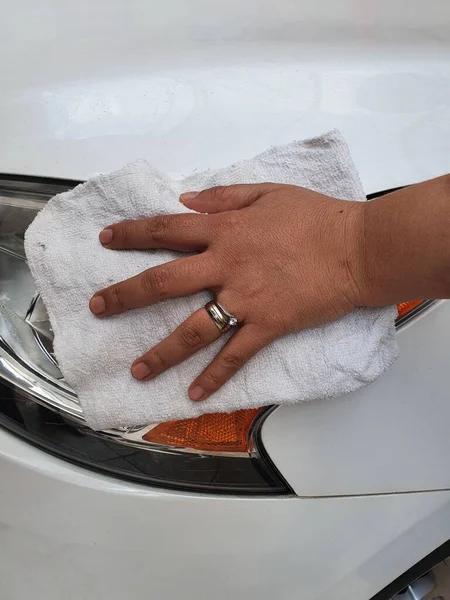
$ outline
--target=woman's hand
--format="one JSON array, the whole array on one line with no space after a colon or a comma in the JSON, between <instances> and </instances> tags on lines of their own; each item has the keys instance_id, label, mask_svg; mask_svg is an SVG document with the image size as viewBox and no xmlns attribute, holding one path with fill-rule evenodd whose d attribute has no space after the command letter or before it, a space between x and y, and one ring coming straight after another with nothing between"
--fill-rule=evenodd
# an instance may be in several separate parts
<instances>
[{"instance_id":1,"label":"woman's hand","mask_svg":"<svg viewBox=\"0 0 450 600\"><path fill-rule=\"evenodd\" d=\"M219 354L190 386L189 395L192 400L203 400L216 391L262 348L278 337L336 319L362 304L361 283L364 270L364 203L338 200L295 186L263 184L219 187L197 193L183 193L181 200L185 206L201 214L180 214L120 223L108 227L100 233L100 242L109 249L146 249L163 248L198 253L151 269L127 280L97 292L90 301L91 311L98 316L105 317L170 298L192 294L205 289L211 290L220 304L238 319L239 326ZM133 363L131 370L136 379L148 380L181 362L219 337L221 333L205 309L201 308L164 340Z\"/></svg>"}]
</instances>

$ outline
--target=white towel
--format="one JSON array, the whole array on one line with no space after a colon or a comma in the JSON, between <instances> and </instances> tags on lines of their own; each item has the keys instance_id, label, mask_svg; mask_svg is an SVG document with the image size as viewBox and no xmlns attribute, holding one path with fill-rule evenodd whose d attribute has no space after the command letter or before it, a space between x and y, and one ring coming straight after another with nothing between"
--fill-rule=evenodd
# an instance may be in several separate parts
<instances>
[{"instance_id":1,"label":"white towel","mask_svg":"<svg viewBox=\"0 0 450 600\"><path fill-rule=\"evenodd\" d=\"M185 362L148 382L138 382L131 376L130 365L138 357L164 338L179 324L211 298L207 292L165 302L105 319L95 318L88 309L89 299L97 290L180 256L173 251L116 251L104 249L97 238L100 230L111 223L156 215L188 212L178 199L181 192L239 183L273 182L300 185L341 199L363 200L365 195L345 141L336 130L323 136L270 149L256 157L215 172L196 173L182 180L173 180L141 160L128 165L114 173L96 176L73 190L53 197L27 230L25 248L31 270L48 311L55 336L55 351L62 373L79 396L88 424L95 429L140 425L193 417L209 412L224 412L273 404L289 404L347 393L371 382L393 363L398 353L394 325L395 309L359 309L333 323L281 338L264 349L221 389L204 402L193 402L187 397L189 384L213 358L226 340L226 335Z\"/></svg>"}]
</instances>

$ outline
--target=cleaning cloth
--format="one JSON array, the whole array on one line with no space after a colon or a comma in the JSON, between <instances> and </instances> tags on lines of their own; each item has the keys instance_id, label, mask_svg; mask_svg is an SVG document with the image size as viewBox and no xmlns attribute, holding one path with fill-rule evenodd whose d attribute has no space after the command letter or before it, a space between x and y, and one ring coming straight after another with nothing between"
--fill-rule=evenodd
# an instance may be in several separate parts
<instances>
[{"instance_id":1,"label":"cleaning cloth","mask_svg":"<svg viewBox=\"0 0 450 600\"><path fill-rule=\"evenodd\" d=\"M130 365L138 357L162 340L197 309L212 299L207 291L187 297L167 300L155 305L100 320L90 313L88 303L95 291L178 257L179 253L162 250L140 251L117 251L104 249L97 238L101 229L114 222L189 211L179 201L180 193L219 185L271 182L300 185L337 198L363 201L365 195L345 141L336 130L319 137L272 148L254 158L214 172L196 173L182 180L171 179L141 159L113 173L96 176L72 190L53 197L28 228L25 243L27 258L38 289L47 308L54 333L54 348L62 373L79 397L88 425L95 429L141 425L177 419L192 418L208 412L226 412L272 404L290 404L348 393L371 382L393 363L398 353L394 326L395 308L359 309L335 322L278 339L260 352L217 392L204 402L193 402L188 397L188 386L214 357L226 341L228 334L179 365L148 382L137 381L131 376Z\"/></svg>"}]
</instances>

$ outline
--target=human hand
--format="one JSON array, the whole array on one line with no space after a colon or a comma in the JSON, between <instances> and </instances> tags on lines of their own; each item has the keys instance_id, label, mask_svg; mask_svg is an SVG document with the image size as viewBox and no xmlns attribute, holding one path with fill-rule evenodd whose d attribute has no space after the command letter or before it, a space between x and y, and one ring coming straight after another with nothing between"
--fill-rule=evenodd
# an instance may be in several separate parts
<instances>
[{"instance_id":1,"label":"human hand","mask_svg":"<svg viewBox=\"0 0 450 600\"><path fill-rule=\"evenodd\" d=\"M211 290L220 304L238 320L239 326L213 361L191 384L188 394L192 400L203 400L216 391L262 348L281 336L339 318L362 303L360 286L364 251L364 203L338 200L299 187L266 183L258 185L238 185L182 194L181 200L186 207L199 213L179 214L119 223L109 226L100 233L100 242L108 249L147 249L162 248L197 253L147 270L136 276L97 292L90 301L90 310L99 317L105 317L174 297L189 295L205 289ZM131 370L135 378L147 381L181 362L219 337L221 333L206 310L201 307L164 340L133 363Z\"/></svg>"}]
</instances>

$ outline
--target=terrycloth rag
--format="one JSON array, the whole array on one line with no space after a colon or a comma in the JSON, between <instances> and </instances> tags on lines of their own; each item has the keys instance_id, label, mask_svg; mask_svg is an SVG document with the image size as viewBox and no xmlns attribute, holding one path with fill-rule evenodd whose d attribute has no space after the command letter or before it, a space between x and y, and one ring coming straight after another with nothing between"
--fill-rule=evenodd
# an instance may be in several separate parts
<instances>
[{"instance_id":1,"label":"terrycloth rag","mask_svg":"<svg viewBox=\"0 0 450 600\"><path fill-rule=\"evenodd\" d=\"M209 412L225 412L273 404L287 404L340 395L357 389L371 382L393 363L398 353L394 325L395 309L359 309L333 323L283 337L261 351L226 384L206 401L194 402L188 398L188 386L220 350L229 333L181 364L148 382L140 382L131 377L130 366L135 359L161 341L196 310L212 299L207 291L187 297L167 300L158 304L100 320L89 312L90 297L99 289L181 256L174 251L116 251L104 249L97 238L100 230L111 223L157 215L189 212L178 200L181 192L239 183L259 183L269 181L303 186L341 199L364 200L365 195L345 141L336 130L323 136L270 149L254 158L215 172L196 173L182 180L173 180L142 160L129 164L116 172L97 176L68 192L55 196L38 215L27 231L25 245L30 268L48 311L55 336L54 347L62 373L79 396L88 424L95 429L140 425L194 417Z\"/></svg>"}]
</instances>

